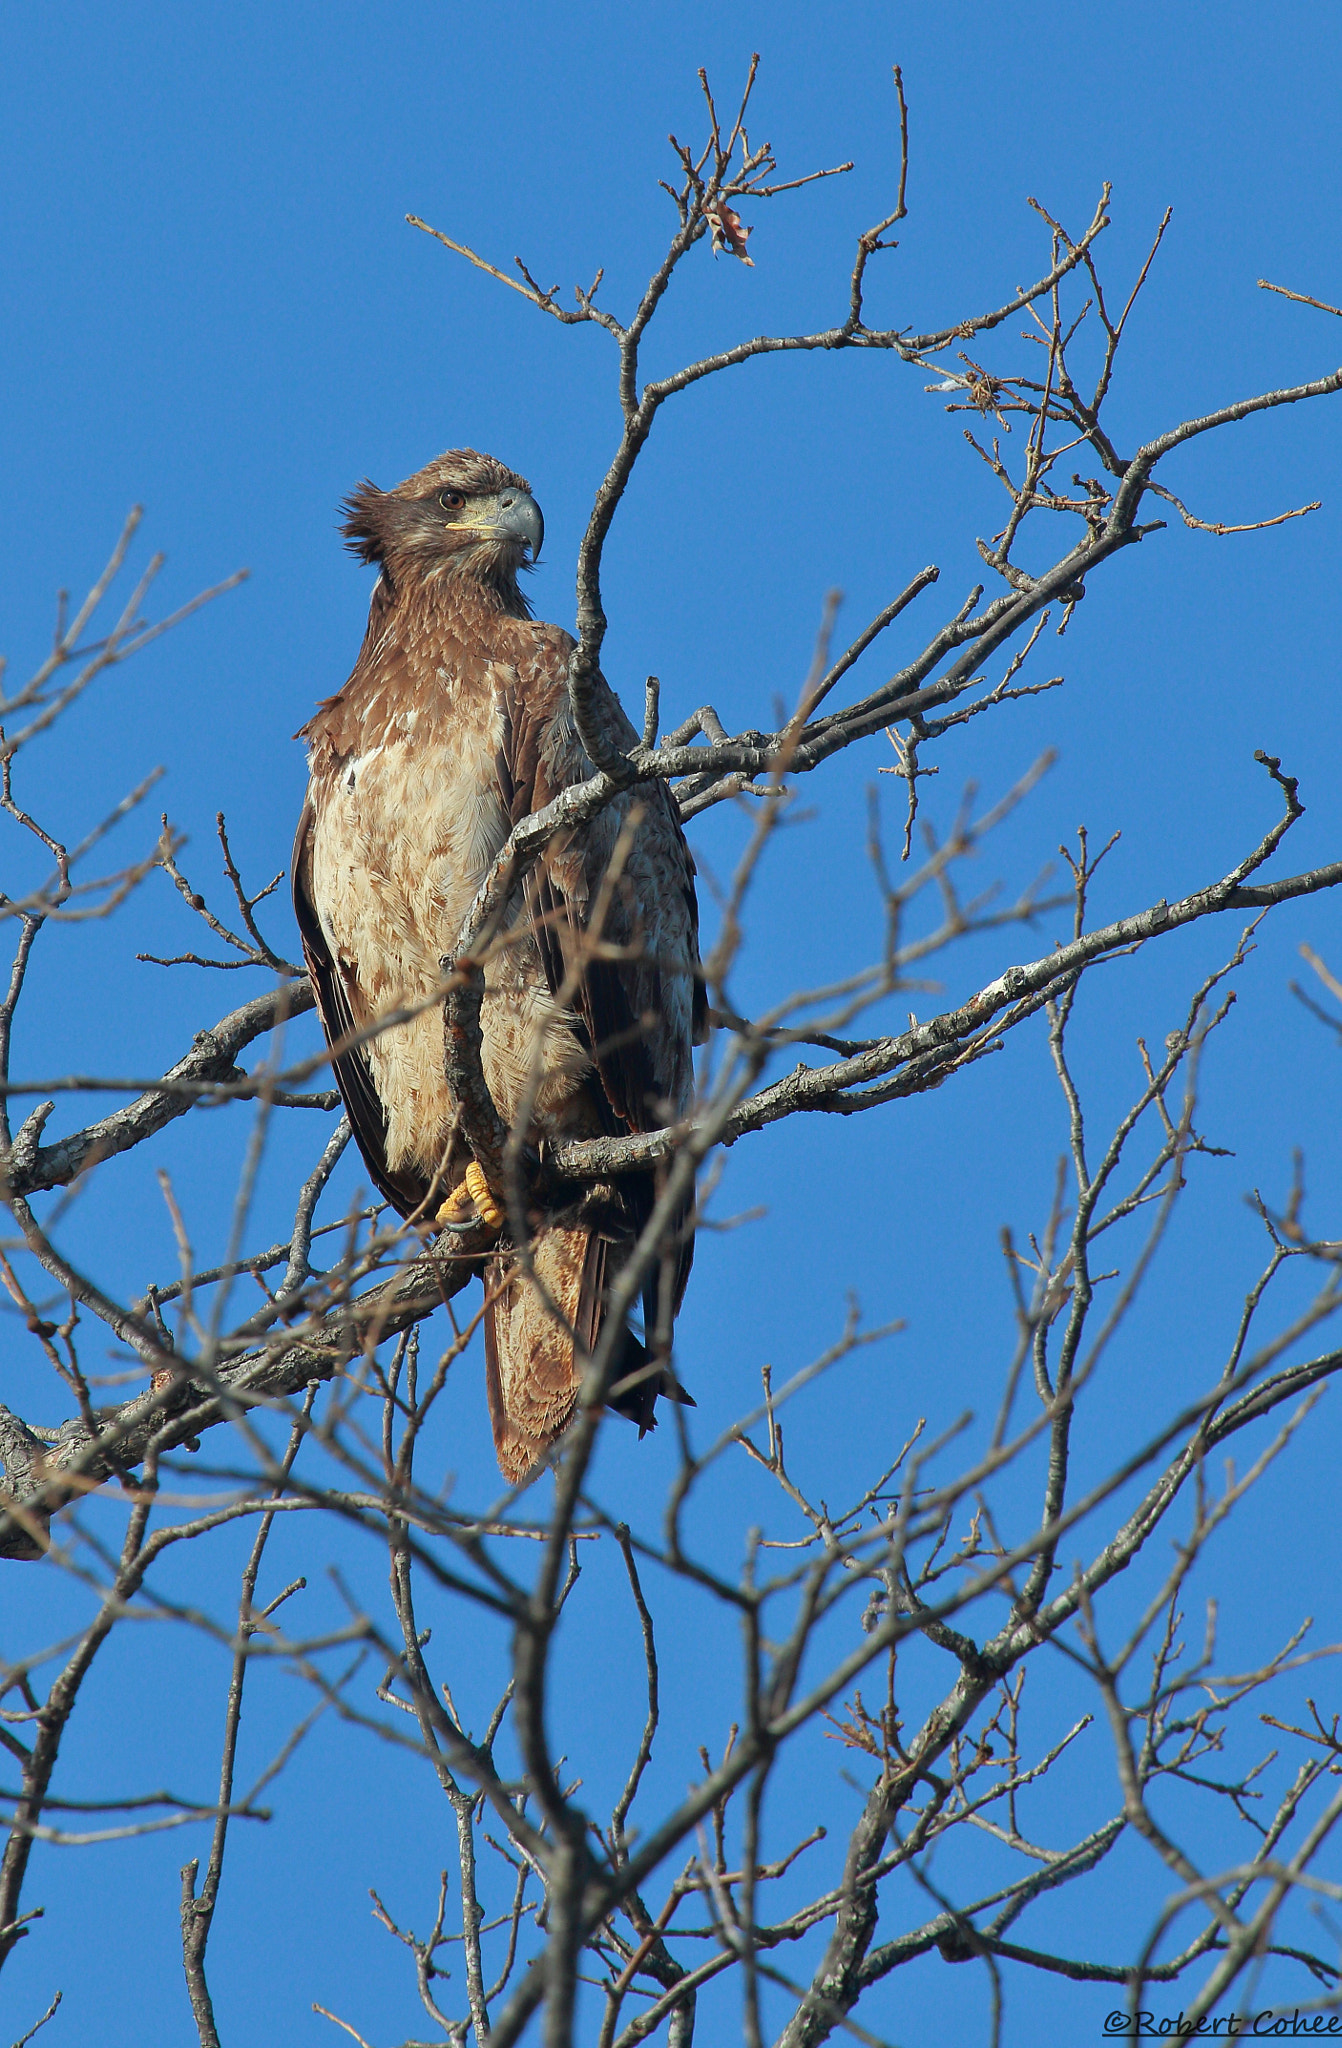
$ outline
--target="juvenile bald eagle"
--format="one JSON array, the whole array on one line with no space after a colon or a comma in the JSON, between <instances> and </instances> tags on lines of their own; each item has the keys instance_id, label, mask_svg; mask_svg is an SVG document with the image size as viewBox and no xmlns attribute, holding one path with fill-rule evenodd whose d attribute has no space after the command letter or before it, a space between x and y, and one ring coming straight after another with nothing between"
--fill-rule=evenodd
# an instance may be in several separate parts
<instances>
[{"instance_id":1,"label":"juvenile bald eagle","mask_svg":"<svg viewBox=\"0 0 1342 2048\"><path fill-rule=\"evenodd\" d=\"M532 619L516 573L540 552L543 518L525 480L485 454L456 449L385 493L365 481L346 502L344 531L354 554L380 567L363 646L349 681L305 726L311 779L292 858L294 902L321 1022L331 1045L442 988L441 960L452 952L478 886L515 823L594 772L573 726L567 687L570 634ZM703 1013L692 862L667 788L653 782L553 842L509 906L484 976L481 1067L500 1118L511 1128L534 1090L527 1141L649 1131L686 1110ZM632 1176L592 1193L579 1208L531 1217L531 1278L503 1235L484 1265L487 1388L498 1461L508 1480L521 1478L568 1424L615 1276L655 1197L652 1176ZM462 1136L445 1072L441 1003L336 1055L334 1068L355 1136L376 1186L402 1215L427 1228L471 1214L500 1222L504 1191L489 1187ZM610 1403L650 1427L657 1393L680 1390L631 1330L623 1336ZM688 1276L692 1240L685 1228L670 1260L659 1310L657 1270L643 1294L646 1336L668 1328ZM602 959L582 940L599 894L605 894ZM636 817L616 875L607 881L612 852L632 807ZM608 718L627 748L637 738L611 695Z\"/></svg>"}]
</instances>

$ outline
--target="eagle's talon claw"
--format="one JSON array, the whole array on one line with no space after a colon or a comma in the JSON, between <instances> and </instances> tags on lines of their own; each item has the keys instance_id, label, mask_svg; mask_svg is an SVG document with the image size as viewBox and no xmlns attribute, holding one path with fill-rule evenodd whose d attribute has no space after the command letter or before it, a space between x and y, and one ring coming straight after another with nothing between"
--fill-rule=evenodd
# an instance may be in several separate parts
<instances>
[{"instance_id":1,"label":"eagle's talon claw","mask_svg":"<svg viewBox=\"0 0 1342 2048\"><path fill-rule=\"evenodd\" d=\"M433 1220L436 1228L458 1228L472 1221L475 1215L475 1206L463 1181L449 1193L436 1212Z\"/></svg>"},{"instance_id":2,"label":"eagle's talon claw","mask_svg":"<svg viewBox=\"0 0 1342 2048\"><path fill-rule=\"evenodd\" d=\"M505 1220L505 1212L496 1201L486 1176L477 1162L471 1162L463 1179L449 1194L436 1213L435 1224L441 1228L458 1228L478 1219L494 1229L500 1228Z\"/></svg>"}]
</instances>

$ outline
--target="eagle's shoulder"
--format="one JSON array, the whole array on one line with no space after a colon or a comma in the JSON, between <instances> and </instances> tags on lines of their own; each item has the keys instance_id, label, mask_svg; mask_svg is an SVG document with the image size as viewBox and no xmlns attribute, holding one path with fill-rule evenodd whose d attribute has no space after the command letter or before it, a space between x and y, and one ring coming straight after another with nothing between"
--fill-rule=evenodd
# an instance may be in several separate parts
<instances>
[{"instance_id":1,"label":"eagle's shoulder","mask_svg":"<svg viewBox=\"0 0 1342 2048\"><path fill-rule=\"evenodd\" d=\"M506 658L513 675L513 694L531 708L534 714L557 718L566 710L568 702L568 667L576 643L570 634L557 624L535 620L522 622L509 621L508 647L499 650Z\"/></svg>"},{"instance_id":2,"label":"eagle's shoulder","mask_svg":"<svg viewBox=\"0 0 1342 2048\"><path fill-rule=\"evenodd\" d=\"M508 712L516 732L531 742L523 751L536 753L545 796L536 791L537 807L564 786L590 778L596 771L580 741L572 713L568 682L570 661L577 644L573 636L558 624L534 621L519 626L515 656L516 682L509 694ZM637 745L639 735L614 692L598 673L594 685L596 695L604 701L603 722L625 751Z\"/></svg>"},{"instance_id":3,"label":"eagle's shoulder","mask_svg":"<svg viewBox=\"0 0 1342 2048\"><path fill-rule=\"evenodd\" d=\"M531 619L520 626L520 631L533 649L537 663L549 670L558 670L566 675L569 659L577 644L573 636L559 624Z\"/></svg>"}]
</instances>

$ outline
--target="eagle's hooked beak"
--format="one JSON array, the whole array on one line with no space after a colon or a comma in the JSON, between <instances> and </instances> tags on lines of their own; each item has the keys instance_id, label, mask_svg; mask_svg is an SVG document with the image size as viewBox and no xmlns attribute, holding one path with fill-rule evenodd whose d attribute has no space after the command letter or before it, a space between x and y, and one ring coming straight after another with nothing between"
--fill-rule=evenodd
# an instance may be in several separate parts
<instances>
[{"instance_id":1,"label":"eagle's hooked beak","mask_svg":"<svg viewBox=\"0 0 1342 2048\"><path fill-rule=\"evenodd\" d=\"M539 556L544 538L544 522L539 506L531 495L523 490L511 488L501 494L498 501L497 524L499 529L522 540L529 546L533 563Z\"/></svg>"}]
</instances>

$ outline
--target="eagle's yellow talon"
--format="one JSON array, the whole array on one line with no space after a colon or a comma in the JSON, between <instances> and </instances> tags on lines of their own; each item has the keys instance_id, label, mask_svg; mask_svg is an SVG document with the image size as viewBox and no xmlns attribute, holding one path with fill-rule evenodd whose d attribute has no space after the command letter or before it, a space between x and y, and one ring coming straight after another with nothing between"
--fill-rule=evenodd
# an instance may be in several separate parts
<instances>
[{"instance_id":1,"label":"eagle's yellow talon","mask_svg":"<svg viewBox=\"0 0 1342 2048\"><path fill-rule=\"evenodd\" d=\"M449 1193L436 1212L434 1219L435 1226L439 1228L456 1228L471 1220L474 1213L474 1206L464 1181Z\"/></svg>"},{"instance_id":2,"label":"eagle's yellow talon","mask_svg":"<svg viewBox=\"0 0 1342 2048\"><path fill-rule=\"evenodd\" d=\"M476 1162L471 1162L463 1179L449 1194L436 1213L435 1224L441 1228L458 1228L478 1218L495 1230L505 1222L505 1213L495 1200L484 1172Z\"/></svg>"},{"instance_id":3,"label":"eagle's yellow talon","mask_svg":"<svg viewBox=\"0 0 1342 2048\"><path fill-rule=\"evenodd\" d=\"M492 1227L499 1228L505 1220L505 1212L496 1201L483 1170L478 1163L473 1161L466 1171L464 1184L470 1195L481 1218Z\"/></svg>"}]
</instances>

